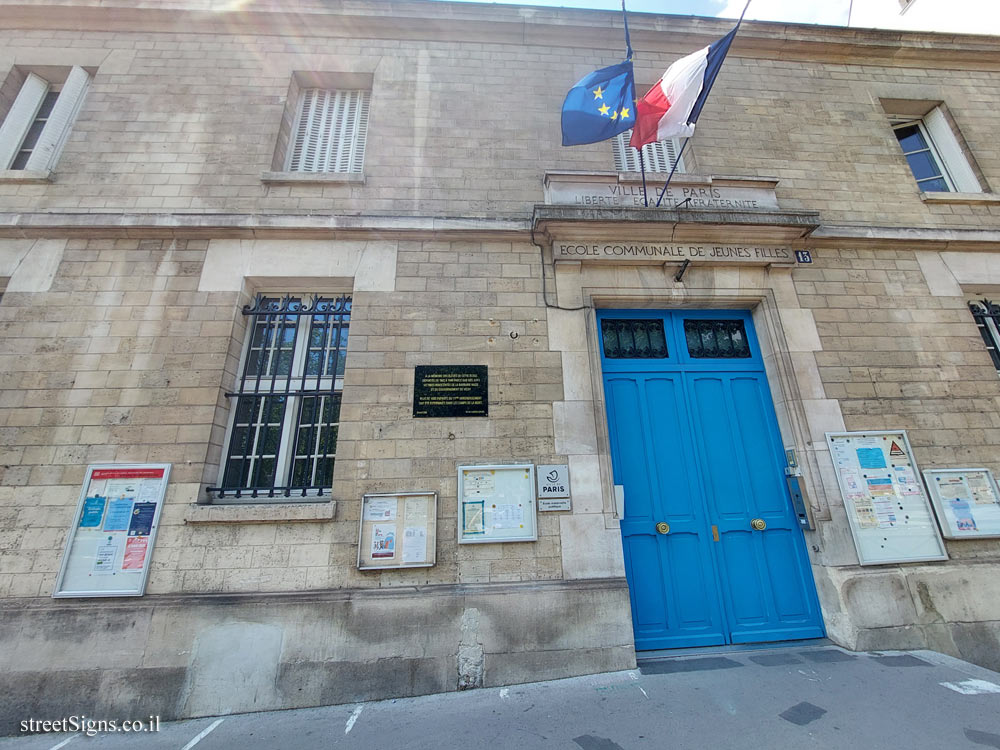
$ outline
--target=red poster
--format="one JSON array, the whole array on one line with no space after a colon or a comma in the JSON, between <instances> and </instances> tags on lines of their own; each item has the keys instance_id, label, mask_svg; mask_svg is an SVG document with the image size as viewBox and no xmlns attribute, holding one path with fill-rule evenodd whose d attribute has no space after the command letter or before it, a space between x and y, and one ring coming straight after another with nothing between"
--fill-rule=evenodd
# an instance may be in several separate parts
<instances>
[{"instance_id":1,"label":"red poster","mask_svg":"<svg viewBox=\"0 0 1000 750\"><path fill-rule=\"evenodd\" d=\"M92 480L124 479L162 478L164 474L164 469L160 468L156 469L139 469L132 468L128 469L102 469L94 470L92 474Z\"/></svg>"},{"instance_id":2,"label":"red poster","mask_svg":"<svg viewBox=\"0 0 1000 750\"><path fill-rule=\"evenodd\" d=\"M127 538L122 564L122 570L141 570L144 564L147 552L148 540L148 536L136 536Z\"/></svg>"}]
</instances>

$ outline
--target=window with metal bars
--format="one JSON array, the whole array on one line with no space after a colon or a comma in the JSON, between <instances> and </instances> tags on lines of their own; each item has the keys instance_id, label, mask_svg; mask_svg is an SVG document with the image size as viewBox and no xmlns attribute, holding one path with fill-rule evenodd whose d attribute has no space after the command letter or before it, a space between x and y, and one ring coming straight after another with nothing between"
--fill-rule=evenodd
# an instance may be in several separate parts
<instances>
[{"instance_id":1,"label":"window with metal bars","mask_svg":"<svg viewBox=\"0 0 1000 750\"><path fill-rule=\"evenodd\" d=\"M226 395L231 399L231 412L219 486L207 488L221 499L311 498L328 494L332 485L352 298L315 296L307 300L297 296L271 297L260 295L242 311L248 317L247 336L235 391Z\"/></svg>"},{"instance_id":2,"label":"window with metal bars","mask_svg":"<svg viewBox=\"0 0 1000 750\"><path fill-rule=\"evenodd\" d=\"M969 301L968 305L996 370L1000 373L1000 304L994 303L986 299L976 301Z\"/></svg>"},{"instance_id":3,"label":"window with metal bars","mask_svg":"<svg viewBox=\"0 0 1000 750\"><path fill-rule=\"evenodd\" d=\"M676 138L646 144L642 149L642 157L644 162L645 170L649 172L670 172L677 158L679 147ZM613 153L616 172L639 172L641 168L638 150L628 145L633 131L629 130L620 134L613 139ZM682 158L677 165L677 172L682 174L685 170Z\"/></svg>"},{"instance_id":4,"label":"window with metal bars","mask_svg":"<svg viewBox=\"0 0 1000 750\"><path fill-rule=\"evenodd\" d=\"M309 88L301 91L296 121L292 134L292 141L288 156L287 171L302 172L362 173L363 169L370 96L368 91L358 90L349 91Z\"/></svg>"}]
</instances>

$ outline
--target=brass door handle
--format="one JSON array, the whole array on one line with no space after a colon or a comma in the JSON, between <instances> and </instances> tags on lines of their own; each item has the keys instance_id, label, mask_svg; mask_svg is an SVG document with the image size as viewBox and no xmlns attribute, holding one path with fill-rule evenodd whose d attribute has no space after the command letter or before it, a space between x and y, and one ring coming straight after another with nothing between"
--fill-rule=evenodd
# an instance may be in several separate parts
<instances>
[{"instance_id":1,"label":"brass door handle","mask_svg":"<svg viewBox=\"0 0 1000 750\"><path fill-rule=\"evenodd\" d=\"M762 519L756 518L752 519L750 525L754 530L763 531L766 527L766 522Z\"/></svg>"},{"instance_id":2,"label":"brass door handle","mask_svg":"<svg viewBox=\"0 0 1000 750\"><path fill-rule=\"evenodd\" d=\"M670 532L670 527L668 523L664 522L658 522L655 527L657 532L661 534L666 534Z\"/></svg>"}]
</instances>

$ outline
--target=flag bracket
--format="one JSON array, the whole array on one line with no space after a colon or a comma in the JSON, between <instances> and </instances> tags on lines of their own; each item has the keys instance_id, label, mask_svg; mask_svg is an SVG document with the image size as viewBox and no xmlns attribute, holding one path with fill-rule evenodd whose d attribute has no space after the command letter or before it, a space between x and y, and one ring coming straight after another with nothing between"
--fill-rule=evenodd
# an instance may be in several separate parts
<instances>
[{"instance_id":1,"label":"flag bracket","mask_svg":"<svg viewBox=\"0 0 1000 750\"><path fill-rule=\"evenodd\" d=\"M682 263L679 269L673 278L675 282L681 283L684 275L690 264L690 259L685 259Z\"/></svg>"}]
</instances>

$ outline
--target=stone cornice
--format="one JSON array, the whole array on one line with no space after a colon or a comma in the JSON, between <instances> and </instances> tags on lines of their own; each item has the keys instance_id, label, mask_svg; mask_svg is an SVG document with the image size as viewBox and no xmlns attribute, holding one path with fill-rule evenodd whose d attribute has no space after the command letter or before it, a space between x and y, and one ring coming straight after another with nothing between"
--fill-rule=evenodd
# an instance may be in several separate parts
<instances>
[{"instance_id":1,"label":"stone cornice","mask_svg":"<svg viewBox=\"0 0 1000 750\"><path fill-rule=\"evenodd\" d=\"M674 240L703 235L712 227L726 232L728 240L784 240L802 248L833 247L898 247L1000 251L1000 228L893 227L889 226L822 224L816 212L651 211L644 209L578 209L573 207L538 205L533 218L468 218L421 216L364 216L208 213L188 214L110 213L0 213L0 239L54 239L58 238L213 239L359 239L428 240L445 236L449 238L490 241L530 240L533 233L576 231L623 234L627 225L655 232L659 240L665 232L675 231Z\"/></svg>"},{"instance_id":2,"label":"stone cornice","mask_svg":"<svg viewBox=\"0 0 1000 750\"><path fill-rule=\"evenodd\" d=\"M267 35L362 39L369 38L511 44L591 49L609 55L609 38L619 45L621 16L616 12L382 0L270 2L252 2L238 11L213 11L205 0L181 2L130 2L126 0L42 0L36 3L0 0L0 24L5 29L71 29L77 31L126 31ZM745 23L730 55L785 60L989 70L1000 70L1000 38L994 36L941 34L756 22ZM639 52L679 54L709 43L731 28L731 20L633 13L630 18L633 45Z\"/></svg>"}]
</instances>

